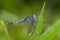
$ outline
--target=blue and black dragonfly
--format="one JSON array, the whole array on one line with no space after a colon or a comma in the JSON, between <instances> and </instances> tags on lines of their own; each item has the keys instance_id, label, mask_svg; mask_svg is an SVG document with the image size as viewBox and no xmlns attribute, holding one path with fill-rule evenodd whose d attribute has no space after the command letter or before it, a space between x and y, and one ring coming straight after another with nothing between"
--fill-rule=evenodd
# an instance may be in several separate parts
<instances>
[{"instance_id":1,"label":"blue and black dragonfly","mask_svg":"<svg viewBox=\"0 0 60 40\"><path fill-rule=\"evenodd\" d=\"M26 22L31 21L30 26L31 24L32 28L30 32L29 31L29 35L32 35L36 28L35 29L36 21L36 15L31 15L33 16L27 16L24 18L15 22L11 22L7 24L13 24L22 23Z\"/></svg>"},{"instance_id":2,"label":"blue and black dragonfly","mask_svg":"<svg viewBox=\"0 0 60 40\"><path fill-rule=\"evenodd\" d=\"M11 22L7 24L12 24L23 23L29 21L31 21L32 26L34 26L36 21L36 15L31 15L33 16L27 16L24 18L15 22Z\"/></svg>"}]
</instances>

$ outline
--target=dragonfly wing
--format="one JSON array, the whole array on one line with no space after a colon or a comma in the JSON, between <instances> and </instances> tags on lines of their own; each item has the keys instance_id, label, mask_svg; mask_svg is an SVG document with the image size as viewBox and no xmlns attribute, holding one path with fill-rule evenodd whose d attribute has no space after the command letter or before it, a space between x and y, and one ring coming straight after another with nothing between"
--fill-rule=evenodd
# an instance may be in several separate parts
<instances>
[{"instance_id":1,"label":"dragonfly wing","mask_svg":"<svg viewBox=\"0 0 60 40\"><path fill-rule=\"evenodd\" d=\"M25 21L31 21L31 17L29 16L28 15L25 19Z\"/></svg>"},{"instance_id":2,"label":"dragonfly wing","mask_svg":"<svg viewBox=\"0 0 60 40\"><path fill-rule=\"evenodd\" d=\"M16 23L23 23L27 21L31 21L31 20L30 16L28 16L23 19L17 21Z\"/></svg>"}]
</instances>

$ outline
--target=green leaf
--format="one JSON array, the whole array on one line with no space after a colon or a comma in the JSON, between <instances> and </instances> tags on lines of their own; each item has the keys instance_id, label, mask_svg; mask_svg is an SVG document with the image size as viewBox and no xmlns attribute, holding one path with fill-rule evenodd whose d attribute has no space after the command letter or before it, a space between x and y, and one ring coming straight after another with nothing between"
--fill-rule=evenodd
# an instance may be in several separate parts
<instances>
[{"instance_id":1,"label":"green leaf","mask_svg":"<svg viewBox=\"0 0 60 40\"><path fill-rule=\"evenodd\" d=\"M55 23L44 32L38 39L39 40L53 40L53 39L59 31L60 29L60 20L59 20Z\"/></svg>"},{"instance_id":2,"label":"green leaf","mask_svg":"<svg viewBox=\"0 0 60 40\"><path fill-rule=\"evenodd\" d=\"M0 35L3 35L4 37L1 38L4 38L2 40L4 39L4 40L10 40L10 38L8 34L8 32L7 29L4 23L2 20L0 21L0 28L1 30L0 30ZM1 34L2 31L2 34ZM0 37L1 37L1 36Z\"/></svg>"},{"instance_id":3,"label":"green leaf","mask_svg":"<svg viewBox=\"0 0 60 40\"><path fill-rule=\"evenodd\" d=\"M42 27L44 19L44 16L43 15L46 2L44 2L43 6L39 15L37 20L38 20L36 28L36 30L39 34L42 30Z\"/></svg>"}]
</instances>

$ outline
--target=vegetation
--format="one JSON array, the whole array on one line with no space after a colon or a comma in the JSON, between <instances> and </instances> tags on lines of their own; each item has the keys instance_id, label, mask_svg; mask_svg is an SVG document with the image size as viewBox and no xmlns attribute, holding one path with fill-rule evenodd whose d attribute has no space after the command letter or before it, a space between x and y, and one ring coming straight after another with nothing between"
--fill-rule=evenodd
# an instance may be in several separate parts
<instances>
[{"instance_id":1,"label":"vegetation","mask_svg":"<svg viewBox=\"0 0 60 40\"><path fill-rule=\"evenodd\" d=\"M48 6L50 5L48 5L48 1L46 0L44 1L44 0L41 1L41 0L38 0L38 1L37 0L34 1L34 0L32 1L32 0L29 0L29 1L28 0L23 0L23 1L22 0L4 0L2 1L0 0L0 7L1 9L0 9L0 40L60 40L60 33L59 32L60 32L60 19L59 18L60 15L58 15L60 13L59 11L58 8L54 10L53 12L51 10L53 10L53 9L51 9L52 7L50 6L50 8L46 8L47 7L47 4ZM29 29L30 29L30 27L31 27L31 29L33 29L30 25L30 23L29 22L23 23L22 24L6 24L10 22L13 22L15 21L23 18L29 15L36 14L37 17L37 21L36 21L36 29L32 35L29 35ZM36 10L38 11L37 13L33 13L33 12L36 12ZM54 16L53 15L52 13L55 13ZM57 12L58 14L56 14ZM25 3L25 4L24 4ZM57 3L56 3L57 4ZM35 4L35 5L34 4ZM54 4L53 5L54 5ZM57 6L58 7L58 6ZM54 7L53 8L54 8ZM55 7L56 8L56 7ZM38 9L38 10L37 9ZM57 10L58 10L58 11ZM52 21L53 20L53 21Z\"/></svg>"}]
</instances>

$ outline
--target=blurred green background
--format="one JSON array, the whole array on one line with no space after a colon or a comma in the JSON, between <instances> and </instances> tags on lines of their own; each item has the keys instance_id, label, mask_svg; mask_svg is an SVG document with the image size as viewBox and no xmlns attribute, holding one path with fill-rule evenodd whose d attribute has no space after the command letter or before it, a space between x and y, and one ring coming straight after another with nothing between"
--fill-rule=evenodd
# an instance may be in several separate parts
<instances>
[{"instance_id":1,"label":"blurred green background","mask_svg":"<svg viewBox=\"0 0 60 40\"><path fill-rule=\"evenodd\" d=\"M8 32L9 35L11 40L27 40L31 37L27 36L29 35L29 30L33 29L30 25L30 23L28 22L21 24L16 24L8 25L5 23L12 22L13 22L21 19L29 15L35 14L38 18L39 14L39 12L40 12L43 5L44 1L46 1L46 3L44 11L44 20L42 29L45 31L45 30L53 24L56 20L60 19L60 0L0 0L0 20L3 20L6 25ZM5 33L2 29L0 32L0 40L8 40L5 35ZM53 40L60 40L60 31L55 37Z\"/></svg>"}]
</instances>

